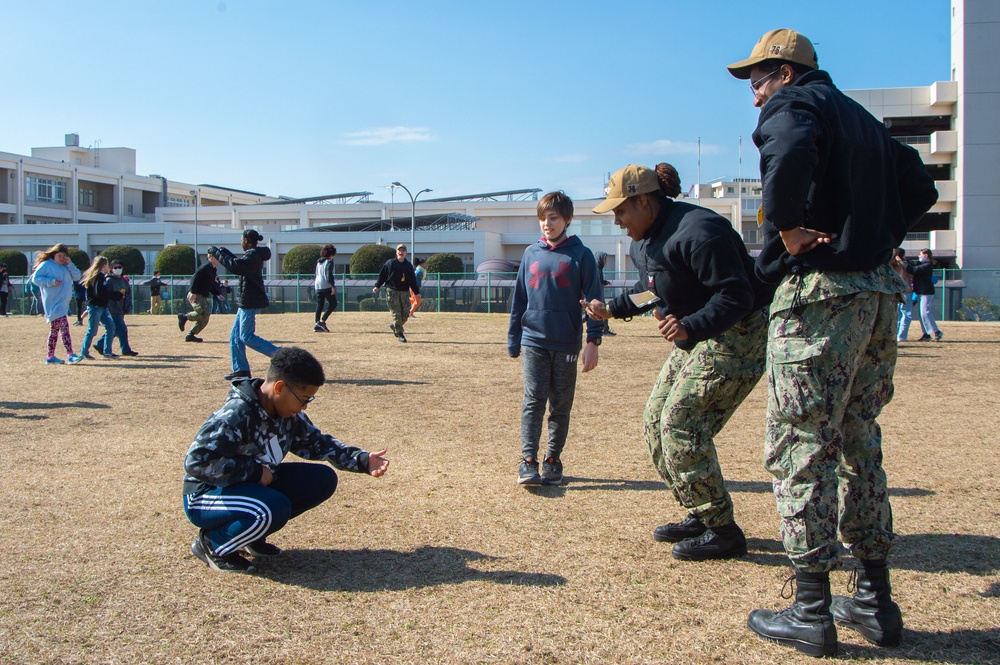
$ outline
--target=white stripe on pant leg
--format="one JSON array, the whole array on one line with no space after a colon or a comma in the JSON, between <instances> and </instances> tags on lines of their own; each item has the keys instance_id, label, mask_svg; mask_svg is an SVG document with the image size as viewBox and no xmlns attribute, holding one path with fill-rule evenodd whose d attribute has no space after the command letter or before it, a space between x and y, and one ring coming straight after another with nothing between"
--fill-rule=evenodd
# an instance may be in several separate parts
<instances>
[{"instance_id":1,"label":"white stripe on pant leg","mask_svg":"<svg viewBox=\"0 0 1000 665\"><path fill-rule=\"evenodd\" d=\"M222 556L240 549L264 536L272 524L272 514L267 504L259 500L248 497L234 496L223 497L203 495L189 502L189 509L196 509L208 512L216 511L243 512L254 517L254 521L251 526L215 550L214 555Z\"/></svg>"}]
</instances>

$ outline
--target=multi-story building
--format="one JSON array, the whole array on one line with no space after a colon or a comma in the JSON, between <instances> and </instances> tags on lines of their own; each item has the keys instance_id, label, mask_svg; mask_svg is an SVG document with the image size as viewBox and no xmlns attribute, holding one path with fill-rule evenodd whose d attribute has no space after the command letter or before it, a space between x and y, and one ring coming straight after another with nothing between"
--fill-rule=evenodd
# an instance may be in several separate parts
<instances>
[{"instance_id":1,"label":"multi-story building","mask_svg":"<svg viewBox=\"0 0 1000 665\"><path fill-rule=\"evenodd\" d=\"M136 175L134 149L80 147L77 135L68 135L63 147L33 149L30 157L0 152L0 248L31 252L61 241L93 253L113 244L130 244L144 252L149 266L163 246L180 243L202 249L211 244L238 246L241 231L252 226L263 233L274 255L267 272L280 273L282 257L297 244L334 242L338 247L337 263L346 264L354 250L367 243L413 243L416 256L447 251L461 256L469 271L487 260L516 261L538 234L535 208L538 190L516 190L441 199L419 199L415 204L372 200L370 191L292 200L217 186L176 182L157 175ZM952 0L952 80L935 82L923 87L847 91L884 122L895 137L916 147L938 184L940 199L903 244L911 251L929 245L947 266L1000 268L1000 226L994 220L1000 208L1000 77L995 63L1000 62L1000 3L971 0ZM719 179L691 188L690 199L731 219L752 251L760 246L755 216L761 200L759 179ZM629 270L628 242L609 215L593 215L593 201L578 201L571 232L581 235L592 249L610 254L609 270ZM411 211L416 221L416 233L410 233Z\"/></svg>"}]
</instances>

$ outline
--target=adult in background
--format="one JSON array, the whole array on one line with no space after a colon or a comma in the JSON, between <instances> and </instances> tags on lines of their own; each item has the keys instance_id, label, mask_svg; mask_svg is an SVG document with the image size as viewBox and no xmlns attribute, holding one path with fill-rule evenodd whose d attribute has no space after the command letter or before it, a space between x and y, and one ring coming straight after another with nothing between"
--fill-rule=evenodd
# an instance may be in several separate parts
<instances>
[{"instance_id":1,"label":"adult in background","mask_svg":"<svg viewBox=\"0 0 1000 665\"><path fill-rule=\"evenodd\" d=\"M905 285L888 263L892 250L938 198L935 187L916 150L891 138L884 124L836 87L828 73L818 69L817 53L807 38L791 29L766 32L746 59L727 67L735 78L749 80L755 107L762 109L752 138L760 151L764 243L754 269L763 282L778 284L771 308L768 341L769 387L764 461L771 474L785 549L794 567L797 586L794 603L784 611L756 610L749 615L748 628L758 635L817 657L837 652L836 621L855 630L877 645L898 646L902 632L902 613L891 597L887 560L894 536L877 416L892 397L895 360L897 306ZM860 564L854 598L831 599L829 572L839 562L838 534Z\"/></svg>"},{"instance_id":2,"label":"adult in background","mask_svg":"<svg viewBox=\"0 0 1000 665\"><path fill-rule=\"evenodd\" d=\"M232 292L232 288L229 283L229 279L223 279L221 284L222 296L221 302L222 312L229 315L231 312L230 303L230 299Z\"/></svg>"},{"instance_id":3,"label":"adult in background","mask_svg":"<svg viewBox=\"0 0 1000 665\"><path fill-rule=\"evenodd\" d=\"M326 244L321 248L320 257L315 267L314 288L317 300L317 306L315 316L314 332L329 332L326 322L338 304L335 283L335 273L334 258L336 254L336 247L332 244ZM326 305L326 311L323 313L324 301Z\"/></svg>"},{"instance_id":4,"label":"adult in background","mask_svg":"<svg viewBox=\"0 0 1000 665\"><path fill-rule=\"evenodd\" d=\"M908 265L907 269L913 277L913 291L917 297L920 319L925 334L917 341L940 341L944 335L937 326L933 311L933 304L935 293L934 277L933 273L934 269L933 255L930 248L922 249L919 255L919 262L915 265Z\"/></svg>"},{"instance_id":5,"label":"adult in background","mask_svg":"<svg viewBox=\"0 0 1000 665\"><path fill-rule=\"evenodd\" d=\"M44 252L38 253L31 277L31 282L40 288L46 320L50 323L50 330L47 342L46 364L64 364L63 360L55 356L57 341L60 337L68 358L65 362L73 364L82 361L82 356L74 354L68 323L69 304L72 297L74 281L81 279L80 271L69 258L67 245L57 244Z\"/></svg>"},{"instance_id":6,"label":"adult in background","mask_svg":"<svg viewBox=\"0 0 1000 665\"><path fill-rule=\"evenodd\" d=\"M117 357L113 353L113 341L116 337L121 345L121 356L136 356L140 355L131 348L128 335L128 327L124 318L125 313L131 313L130 284L124 273L124 266L119 260L111 264L111 273L107 281L107 288L121 294L123 298L109 301L107 305L108 312L114 323L114 332L109 334L110 328L106 328L105 334L94 343L94 348L106 357Z\"/></svg>"},{"instance_id":7,"label":"adult in background","mask_svg":"<svg viewBox=\"0 0 1000 665\"><path fill-rule=\"evenodd\" d=\"M424 258L414 258L414 267L415 282L417 289L415 293L412 288L409 298L410 306L409 314L410 318L416 318L416 311L422 302L422 297L419 293L426 271L424 266L426 262Z\"/></svg>"},{"instance_id":8,"label":"adult in background","mask_svg":"<svg viewBox=\"0 0 1000 665\"><path fill-rule=\"evenodd\" d=\"M154 271L152 279L146 281L142 285L150 287L150 308L148 313L153 314L159 314L161 302L161 289L169 285L160 279L161 271Z\"/></svg>"},{"instance_id":9,"label":"adult in background","mask_svg":"<svg viewBox=\"0 0 1000 665\"><path fill-rule=\"evenodd\" d=\"M640 276L630 293L624 293L602 305L599 300L584 304L595 319L627 319L652 309L661 335L674 344L654 385L644 413L644 438L655 467L678 503L689 512L685 520L656 527L653 533L654 540L675 543L671 554L679 560L698 561L738 557L747 554L746 538L735 520L733 502L725 486L713 439L756 385L764 371L767 334L767 309L773 290L753 275L753 260L731 222L709 210L674 199L680 194L680 179L673 166L661 162L654 171L644 166L629 165L611 176L606 200L593 209L596 214L614 211L616 224L625 230L631 241L630 254ZM632 297L646 294L645 303L637 304Z\"/></svg>"},{"instance_id":10,"label":"adult in background","mask_svg":"<svg viewBox=\"0 0 1000 665\"><path fill-rule=\"evenodd\" d=\"M80 281L75 281L73 284L73 293L77 308L76 321L71 325L76 326L83 326L83 318L86 313L86 304L87 294L86 289Z\"/></svg>"},{"instance_id":11,"label":"adult in background","mask_svg":"<svg viewBox=\"0 0 1000 665\"><path fill-rule=\"evenodd\" d=\"M406 342L404 331L404 326L409 316L409 294L411 289L419 296L419 291L413 267L407 259L407 247L403 244L397 245L395 258L387 260L381 269L372 293L377 294L380 287L385 283L387 303L393 319L390 328L400 342Z\"/></svg>"},{"instance_id":12,"label":"adult in background","mask_svg":"<svg viewBox=\"0 0 1000 665\"><path fill-rule=\"evenodd\" d=\"M7 266L5 263L0 263L0 316L9 316L7 309L10 290L10 281Z\"/></svg>"},{"instance_id":13,"label":"adult in background","mask_svg":"<svg viewBox=\"0 0 1000 665\"><path fill-rule=\"evenodd\" d=\"M217 268L219 261L209 253L207 259L192 276L186 301L192 306L192 312L177 314L179 328L183 332L187 323L192 320L195 324L185 337L184 342L200 343L204 340L196 335L208 325L212 311L211 297L217 280Z\"/></svg>"},{"instance_id":14,"label":"adult in background","mask_svg":"<svg viewBox=\"0 0 1000 665\"><path fill-rule=\"evenodd\" d=\"M263 238L254 228L243 231L241 246L245 253L242 257L236 257L229 249L212 246L208 252L229 271L240 276L236 294L237 312L230 335L230 346L232 371L223 378L229 381L250 377L252 372L245 352L248 347L270 358L279 349L273 343L256 335L256 313L268 306L269 302L263 278L263 264L271 258L271 250L266 246L257 246Z\"/></svg>"}]
</instances>

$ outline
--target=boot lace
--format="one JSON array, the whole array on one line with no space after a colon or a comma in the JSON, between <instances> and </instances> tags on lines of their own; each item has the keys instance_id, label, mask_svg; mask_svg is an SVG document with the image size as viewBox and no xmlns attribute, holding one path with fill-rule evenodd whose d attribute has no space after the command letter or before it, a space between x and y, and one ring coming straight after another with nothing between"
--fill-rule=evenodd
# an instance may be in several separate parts
<instances>
[{"instance_id":1,"label":"boot lace","mask_svg":"<svg viewBox=\"0 0 1000 665\"><path fill-rule=\"evenodd\" d=\"M847 584L847 590L849 594L853 594L857 589L857 583L859 572L859 568L853 568L850 573L850 575Z\"/></svg>"},{"instance_id":2,"label":"boot lace","mask_svg":"<svg viewBox=\"0 0 1000 665\"><path fill-rule=\"evenodd\" d=\"M780 598L788 600L794 596L796 589L796 585L795 583L796 577L794 573L785 579L780 594Z\"/></svg>"}]
</instances>

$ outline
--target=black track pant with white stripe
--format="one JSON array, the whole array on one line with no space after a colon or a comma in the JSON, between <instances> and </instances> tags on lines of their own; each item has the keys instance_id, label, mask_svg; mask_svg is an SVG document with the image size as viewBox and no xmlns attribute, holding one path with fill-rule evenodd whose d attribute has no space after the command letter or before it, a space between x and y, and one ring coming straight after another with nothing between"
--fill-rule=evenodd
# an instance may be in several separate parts
<instances>
[{"instance_id":1,"label":"black track pant with white stripe","mask_svg":"<svg viewBox=\"0 0 1000 665\"><path fill-rule=\"evenodd\" d=\"M334 494L338 479L335 470L326 464L296 463L284 463L279 465L269 486L250 483L242 483L227 487L217 487L201 494L188 495L184 497L185 512L192 523L206 531L215 555L223 556L238 550L279 530L291 519L321 504Z\"/></svg>"}]
</instances>

